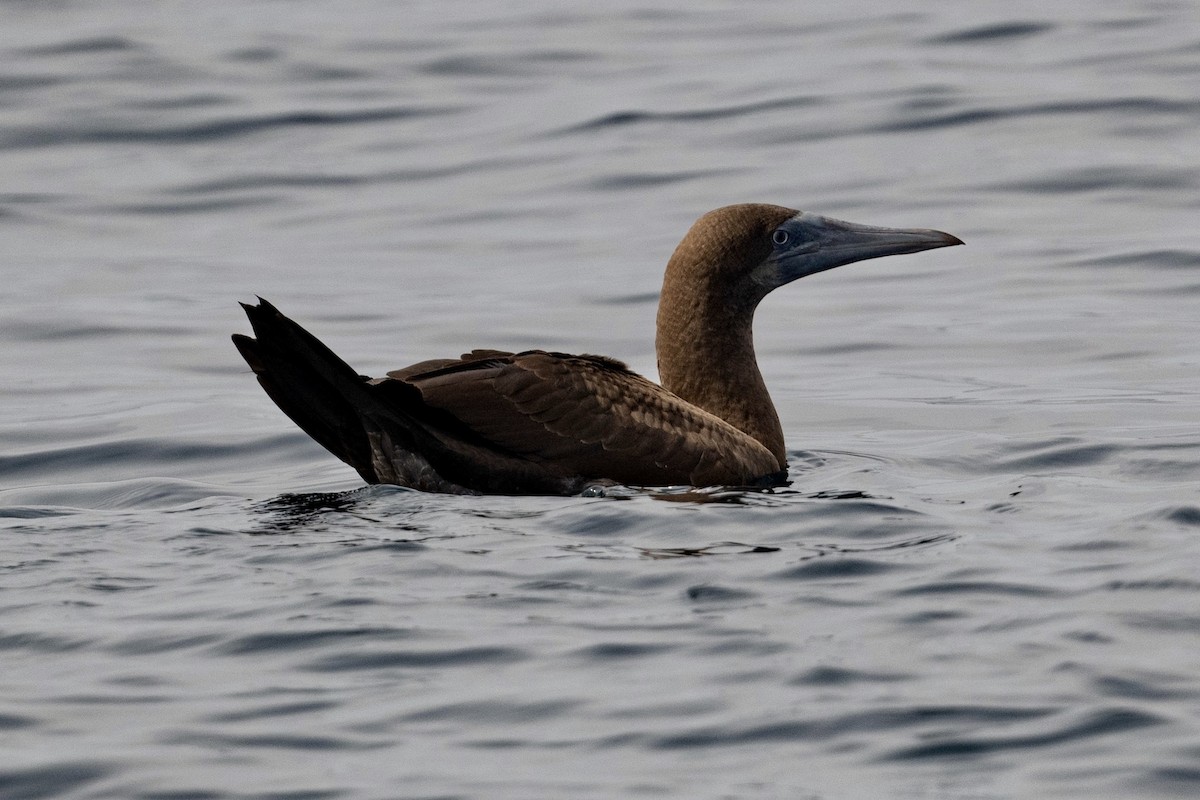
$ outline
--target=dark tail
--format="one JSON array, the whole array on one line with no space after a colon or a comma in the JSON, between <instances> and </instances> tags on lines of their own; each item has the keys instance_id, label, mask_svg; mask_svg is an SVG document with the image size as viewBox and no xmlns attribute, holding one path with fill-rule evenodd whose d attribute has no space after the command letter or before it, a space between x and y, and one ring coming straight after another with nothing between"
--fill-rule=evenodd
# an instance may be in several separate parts
<instances>
[{"instance_id":1,"label":"dark tail","mask_svg":"<svg viewBox=\"0 0 1200 800\"><path fill-rule=\"evenodd\" d=\"M236 334L231 338L269 396L309 436L358 472L367 483L392 483L430 491L473 493L481 491L513 493L575 493L579 488L555 471L498 448L484 440L449 413L426 405L418 389L402 379L375 383L358 373L309 333L260 297L258 306L243 304L256 338Z\"/></svg>"},{"instance_id":2,"label":"dark tail","mask_svg":"<svg viewBox=\"0 0 1200 800\"><path fill-rule=\"evenodd\" d=\"M266 392L285 414L317 442L352 467L369 483L379 482L372 464L372 451L360 411L375 404L366 378L361 376L317 339L260 297L258 306L242 303L257 339L234 333L232 340Z\"/></svg>"}]
</instances>

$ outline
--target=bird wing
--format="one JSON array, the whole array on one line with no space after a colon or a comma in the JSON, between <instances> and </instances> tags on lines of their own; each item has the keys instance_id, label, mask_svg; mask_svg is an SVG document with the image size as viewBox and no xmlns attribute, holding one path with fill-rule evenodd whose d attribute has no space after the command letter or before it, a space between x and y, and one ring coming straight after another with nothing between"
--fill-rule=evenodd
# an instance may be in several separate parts
<instances>
[{"instance_id":1,"label":"bird wing","mask_svg":"<svg viewBox=\"0 0 1200 800\"><path fill-rule=\"evenodd\" d=\"M566 476L610 479L630 485L689 485L746 484L783 468L764 445L717 417L690 404L611 359L597 356L531 351L516 354L489 350L468 353L458 360L427 362L390 373L377 386L386 393L404 386L406 396L415 387L426 407L448 415L461 424L458 435L488 443L501 451ZM444 426L445 435L455 435L456 424Z\"/></svg>"}]
</instances>

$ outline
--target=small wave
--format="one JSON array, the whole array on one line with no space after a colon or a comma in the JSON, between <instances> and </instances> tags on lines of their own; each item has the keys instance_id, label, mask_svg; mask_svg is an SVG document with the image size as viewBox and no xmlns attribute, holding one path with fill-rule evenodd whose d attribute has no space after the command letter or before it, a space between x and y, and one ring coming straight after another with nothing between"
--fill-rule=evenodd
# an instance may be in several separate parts
<instances>
[{"instance_id":1,"label":"small wave","mask_svg":"<svg viewBox=\"0 0 1200 800\"><path fill-rule=\"evenodd\" d=\"M85 341L89 343L108 338L131 338L141 340L163 337L183 337L192 333L187 328L177 327L127 324L119 325L82 324L61 319L21 320L10 335L6 331L6 336L10 341L23 342L58 342Z\"/></svg>"},{"instance_id":2,"label":"small wave","mask_svg":"<svg viewBox=\"0 0 1200 800\"><path fill-rule=\"evenodd\" d=\"M57 44L35 46L22 50L23 54L36 57L48 57L83 54L122 52L134 52L142 49L141 45L128 38L116 36L100 36L75 39Z\"/></svg>"},{"instance_id":3,"label":"small wave","mask_svg":"<svg viewBox=\"0 0 1200 800\"><path fill-rule=\"evenodd\" d=\"M594 302L600 305L623 306L647 305L659 302L659 292L646 292L644 293L617 295L598 298Z\"/></svg>"},{"instance_id":4,"label":"small wave","mask_svg":"<svg viewBox=\"0 0 1200 800\"><path fill-rule=\"evenodd\" d=\"M572 654L588 661L606 661L630 659L656 655L676 649L675 647L665 644L654 644L631 642L604 642L576 650Z\"/></svg>"},{"instance_id":5,"label":"small wave","mask_svg":"<svg viewBox=\"0 0 1200 800\"><path fill-rule=\"evenodd\" d=\"M1083 258L1068 262L1071 266L1102 267L1115 267L1146 266L1162 269L1200 269L1200 252L1190 250L1168 249L1152 249L1107 256Z\"/></svg>"},{"instance_id":6,"label":"small wave","mask_svg":"<svg viewBox=\"0 0 1200 800\"><path fill-rule=\"evenodd\" d=\"M899 761L973 757L1014 750L1036 748L1082 741L1105 735L1160 725L1166 721L1161 717L1133 709L1115 708L1098 711L1078 722L1068 723L1055 730L1024 735L987 737L983 736L939 737L934 741L893 751L884 760Z\"/></svg>"},{"instance_id":7,"label":"small wave","mask_svg":"<svg viewBox=\"0 0 1200 800\"><path fill-rule=\"evenodd\" d=\"M511 663L525 659L528 653L516 648L496 646L470 647L420 651L414 650L380 651L356 653L344 653L317 659L302 668L308 671L317 672L339 672L386 669L441 668Z\"/></svg>"},{"instance_id":8,"label":"small wave","mask_svg":"<svg viewBox=\"0 0 1200 800\"><path fill-rule=\"evenodd\" d=\"M637 550L647 557L655 559L686 558L705 556L751 554L770 553L778 552L782 549L778 547L759 545L748 545L736 542L724 542L715 544L692 547L638 547Z\"/></svg>"},{"instance_id":9,"label":"small wave","mask_svg":"<svg viewBox=\"0 0 1200 800\"><path fill-rule=\"evenodd\" d=\"M1192 188L1196 182L1195 177L1186 170L1159 170L1130 167L1097 166L1088 168L1068 170L1042 177L993 184L987 188L999 191L1020 192L1038 194L1072 194L1101 191L1126 190L1156 191Z\"/></svg>"},{"instance_id":10,"label":"small wave","mask_svg":"<svg viewBox=\"0 0 1200 800\"><path fill-rule=\"evenodd\" d=\"M1170 521L1183 525L1195 527L1200 526L1200 506L1188 505L1173 508L1163 514L1164 518Z\"/></svg>"},{"instance_id":11,"label":"small wave","mask_svg":"<svg viewBox=\"0 0 1200 800\"><path fill-rule=\"evenodd\" d=\"M255 504L252 509L265 515L253 532L263 534L289 533L310 528L340 515L346 515L376 522L365 514L375 501L386 503L393 498L407 499L420 494L405 487L382 485L373 485L341 492L288 493ZM423 549L423 545L411 538L397 541L377 541L372 544L378 548L417 550ZM423 530L413 526L402 526L403 530L419 533ZM405 507L404 514L418 513L419 509Z\"/></svg>"},{"instance_id":12,"label":"small wave","mask_svg":"<svg viewBox=\"0 0 1200 800\"><path fill-rule=\"evenodd\" d=\"M367 109L338 112L326 111L299 111L202 121L173 127L102 126L80 127L67 126L12 128L0 138L0 148L27 149L80 144L138 143L155 144L196 143L254 135L282 129L324 126L341 126L388 122L453 113L455 109L447 107L398 107Z\"/></svg>"},{"instance_id":13,"label":"small wave","mask_svg":"<svg viewBox=\"0 0 1200 800\"><path fill-rule=\"evenodd\" d=\"M84 509L105 510L143 508L168 509L182 507L215 497L241 497L230 490L195 482L162 478L147 478L103 483L43 485L0 491L0 502L7 506L0 510L0 516L32 518L70 513L67 509ZM12 473L7 472L4 458L0 458L0 474L22 474L19 467L9 463ZM46 472L52 472L56 459L50 456L50 463L40 465ZM40 464L35 459L29 462L32 472ZM70 448L88 453L92 452L90 448ZM14 512L14 507L27 509L21 513ZM19 457L8 457L20 465Z\"/></svg>"},{"instance_id":14,"label":"small wave","mask_svg":"<svg viewBox=\"0 0 1200 800\"><path fill-rule=\"evenodd\" d=\"M18 505L0 507L0 518L19 519L38 519L69 515L75 513L74 509ZM0 492L0 500L4 500L4 494Z\"/></svg>"},{"instance_id":15,"label":"small wave","mask_svg":"<svg viewBox=\"0 0 1200 800\"><path fill-rule=\"evenodd\" d=\"M0 77L0 92L30 90L40 90L65 83L64 79L55 76L45 75L9 75Z\"/></svg>"},{"instance_id":16,"label":"small wave","mask_svg":"<svg viewBox=\"0 0 1200 800\"><path fill-rule=\"evenodd\" d=\"M822 517L861 520L865 518L877 518L882 515L895 518L922 516L920 512L887 502L886 498L876 498L854 490L837 490L832 489L814 493L809 498L824 501L812 504L812 510Z\"/></svg>"},{"instance_id":17,"label":"small wave","mask_svg":"<svg viewBox=\"0 0 1200 800\"><path fill-rule=\"evenodd\" d=\"M709 170L682 170L670 173L630 173L604 176L587 181L586 186L591 189L609 191L622 191L654 187L730 174L732 170L711 169Z\"/></svg>"},{"instance_id":18,"label":"small wave","mask_svg":"<svg viewBox=\"0 0 1200 800\"><path fill-rule=\"evenodd\" d=\"M972 728L1045 717L1052 713L1052 709L991 706L916 706L907 708L885 708L824 718L785 720L741 727L733 725L701 728L651 739L651 746L660 749L682 749L748 745L784 741L829 741L843 734L861 731L878 731L935 726L941 728L958 723Z\"/></svg>"},{"instance_id":19,"label":"small wave","mask_svg":"<svg viewBox=\"0 0 1200 800\"><path fill-rule=\"evenodd\" d=\"M1102 588L1111 591L1166 591L1173 592L1179 590L1191 593L1200 591L1200 582L1186 579L1168 578L1150 580L1119 580L1106 582Z\"/></svg>"},{"instance_id":20,"label":"small wave","mask_svg":"<svg viewBox=\"0 0 1200 800\"><path fill-rule=\"evenodd\" d=\"M1121 452L1121 448L1115 445L1083 443L1075 439L1061 439L1052 441L1019 444L1004 449L1010 454L1006 457L1003 452L980 462L989 464L989 471L1008 473L1033 472L1091 465L1108 461Z\"/></svg>"},{"instance_id":21,"label":"small wave","mask_svg":"<svg viewBox=\"0 0 1200 800\"><path fill-rule=\"evenodd\" d=\"M655 111L626 111L610 113L562 130L558 134L570 134L645 123L668 122L704 122L721 119L742 117L764 112L821 105L825 100L816 96L802 96L714 108L685 110L671 112Z\"/></svg>"},{"instance_id":22,"label":"small wave","mask_svg":"<svg viewBox=\"0 0 1200 800\"><path fill-rule=\"evenodd\" d=\"M0 651L10 651L34 653L60 654L85 648L91 644L91 640L73 638L35 633L11 633L9 634L0 634Z\"/></svg>"},{"instance_id":23,"label":"small wave","mask_svg":"<svg viewBox=\"0 0 1200 800\"><path fill-rule=\"evenodd\" d=\"M878 575L905 568L900 565L880 561L857 558L844 558L814 557L799 566L771 575L774 580L830 580L851 579Z\"/></svg>"},{"instance_id":24,"label":"small wave","mask_svg":"<svg viewBox=\"0 0 1200 800\"><path fill-rule=\"evenodd\" d=\"M235 192L271 189L350 187L368 184L378 181L378 176L315 173L301 174L257 174L251 173L228 178L223 178L185 185L172 190L174 194L183 195Z\"/></svg>"},{"instance_id":25,"label":"small wave","mask_svg":"<svg viewBox=\"0 0 1200 800\"><path fill-rule=\"evenodd\" d=\"M182 635L165 634L163 635L149 635L132 637L107 646L105 650L114 654L132 656L142 656L191 649L209 644L218 638L215 634Z\"/></svg>"},{"instance_id":26,"label":"small wave","mask_svg":"<svg viewBox=\"0 0 1200 800\"><path fill-rule=\"evenodd\" d=\"M893 133L957 127L1011 119L1049 117L1063 115L1088 115L1109 113L1117 117L1146 117L1158 115L1193 116L1200 111L1200 101L1180 100L1146 97L1128 97L1102 100L1081 100L1031 104L1022 106L978 108L940 114L907 114L902 118L863 128L862 133ZM917 111L910 107L907 111Z\"/></svg>"},{"instance_id":27,"label":"small wave","mask_svg":"<svg viewBox=\"0 0 1200 800\"><path fill-rule=\"evenodd\" d=\"M826 667L813 668L789 681L789 685L804 686L844 686L862 683L889 683L912 680L917 676L904 673L876 672L869 672L838 667Z\"/></svg>"},{"instance_id":28,"label":"small wave","mask_svg":"<svg viewBox=\"0 0 1200 800\"><path fill-rule=\"evenodd\" d=\"M196 92L177 96L149 98L130 101L126 106L130 108L158 111L172 111L182 109L204 109L218 106L235 104L235 99L227 95L211 92Z\"/></svg>"},{"instance_id":29,"label":"small wave","mask_svg":"<svg viewBox=\"0 0 1200 800\"><path fill-rule=\"evenodd\" d=\"M1164 796L1193 797L1200 795L1200 767L1191 766L1192 757L1186 759L1187 765L1163 767L1152 770L1146 777L1133 781L1129 787L1130 796L1145 792L1150 786L1161 790Z\"/></svg>"},{"instance_id":30,"label":"small wave","mask_svg":"<svg viewBox=\"0 0 1200 800\"><path fill-rule=\"evenodd\" d=\"M1137 631L1148 630L1175 634L1180 633L1194 636L1200 633L1200 616L1193 614L1178 612L1180 613L1133 613L1124 615L1124 623L1130 628Z\"/></svg>"},{"instance_id":31,"label":"small wave","mask_svg":"<svg viewBox=\"0 0 1200 800\"><path fill-rule=\"evenodd\" d=\"M245 750L262 749L277 749L306 751L357 750L372 749L388 746L383 743L357 740L343 737L285 734L237 735L206 733L181 733L164 739L165 744L190 745L218 751L232 750L240 752Z\"/></svg>"},{"instance_id":32,"label":"small wave","mask_svg":"<svg viewBox=\"0 0 1200 800\"><path fill-rule=\"evenodd\" d=\"M1060 597L1064 595L1062 591L1035 585L996 581L976 581L960 580L958 581L936 581L892 591L894 597L951 594L977 594L996 595L1004 597Z\"/></svg>"},{"instance_id":33,"label":"small wave","mask_svg":"<svg viewBox=\"0 0 1200 800\"><path fill-rule=\"evenodd\" d=\"M113 205L102 206L99 210L104 212L123 216L128 215L170 216L190 214L218 214L244 208L261 208L285 202L283 196L270 196L244 197L218 199L187 202L171 201Z\"/></svg>"},{"instance_id":34,"label":"small wave","mask_svg":"<svg viewBox=\"0 0 1200 800\"><path fill-rule=\"evenodd\" d=\"M1196 697L1196 693L1193 689L1171 688L1167 684L1172 684L1176 687L1185 680L1181 677L1158 674L1144 674L1137 677L1104 675L1092 680L1092 685L1103 695L1122 699L1158 701L1163 700L1188 700Z\"/></svg>"},{"instance_id":35,"label":"small wave","mask_svg":"<svg viewBox=\"0 0 1200 800\"><path fill-rule=\"evenodd\" d=\"M38 720L31 717L16 714L0 713L0 731L16 730L34 727L38 724Z\"/></svg>"},{"instance_id":36,"label":"small wave","mask_svg":"<svg viewBox=\"0 0 1200 800\"><path fill-rule=\"evenodd\" d=\"M700 603L710 603L715 604L719 603L742 602L752 600L757 597L756 593L743 589L713 584L701 584L688 587L685 592L687 598L692 601Z\"/></svg>"},{"instance_id":37,"label":"small wave","mask_svg":"<svg viewBox=\"0 0 1200 800\"><path fill-rule=\"evenodd\" d=\"M84 507L109 508L133 505L140 501L156 505L233 493L200 483L168 478L146 478L98 483L27 486L40 480L52 481L62 475L76 475L85 470L98 474L124 466L143 474L181 463L211 464L214 460L227 459L234 460L306 442L301 433L229 443L158 438L140 438L47 448L13 455L0 455L0 476L10 485L19 481L28 488L5 490L0 497L17 504L80 504Z\"/></svg>"},{"instance_id":38,"label":"small wave","mask_svg":"<svg viewBox=\"0 0 1200 800\"><path fill-rule=\"evenodd\" d=\"M330 629L259 633L238 637L215 648L216 652L222 655L249 655L256 656L266 653L295 651L335 644L347 643L366 638L373 641L385 641L395 639L412 639L416 633L407 629L389 628L350 628L346 629Z\"/></svg>"},{"instance_id":39,"label":"small wave","mask_svg":"<svg viewBox=\"0 0 1200 800\"><path fill-rule=\"evenodd\" d=\"M1055 30L1057 26L1051 23L1037 22L1007 22L970 28L941 35L927 39L927 43L941 45L967 44L984 42L991 43L1006 43L1010 40L1029 37Z\"/></svg>"},{"instance_id":40,"label":"small wave","mask_svg":"<svg viewBox=\"0 0 1200 800\"><path fill-rule=\"evenodd\" d=\"M0 769L0 789L7 798L26 800L38 798L62 798L108 776L113 771L111 766L93 762L49 762L39 767L20 769Z\"/></svg>"},{"instance_id":41,"label":"small wave","mask_svg":"<svg viewBox=\"0 0 1200 800\"><path fill-rule=\"evenodd\" d=\"M252 708L244 708L234 711L213 713L204 717L203 721L211 723L234 723L314 713L338 708L340 704L330 701L303 701L305 702L271 703Z\"/></svg>"},{"instance_id":42,"label":"small wave","mask_svg":"<svg viewBox=\"0 0 1200 800\"><path fill-rule=\"evenodd\" d=\"M301 172L297 173L245 173L182 185L169 189L168 193L182 196L263 190L326 189L333 187L352 187L393 184L408 184L464 175L470 175L501 169L527 166L535 162L529 160L505 158L486 158L469 160L437 166L375 171L364 173ZM431 219L430 224L461 224L461 219L456 217L448 221Z\"/></svg>"},{"instance_id":43,"label":"small wave","mask_svg":"<svg viewBox=\"0 0 1200 800\"><path fill-rule=\"evenodd\" d=\"M488 700L475 702L471 701L438 705L405 714L399 719L405 722L428 722L445 723L449 721L458 721L473 726L481 724L495 725L522 724L537 720L561 717L579 706L580 702L560 700L524 702L518 701Z\"/></svg>"},{"instance_id":44,"label":"small wave","mask_svg":"<svg viewBox=\"0 0 1200 800\"><path fill-rule=\"evenodd\" d=\"M431 75L457 77L482 78L518 77L541 74L549 67L556 68L565 63L576 63L590 60L594 57L585 51L571 50L555 50L551 51L521 52L502 55L457 55L435 58L422 66L421 71Z\"/></svg>"},{"instance_id":45,"label":"small wave","mask_svg":"<svg viewBox=\"0 0 1200 800\"><path fill-rule=\"evenodd\" d=\"M251 63L260 63L281 60L285 55L285 51L279 48L262 45L234 49L225 54L226 59Z\"/></svg>"}]
</instances>

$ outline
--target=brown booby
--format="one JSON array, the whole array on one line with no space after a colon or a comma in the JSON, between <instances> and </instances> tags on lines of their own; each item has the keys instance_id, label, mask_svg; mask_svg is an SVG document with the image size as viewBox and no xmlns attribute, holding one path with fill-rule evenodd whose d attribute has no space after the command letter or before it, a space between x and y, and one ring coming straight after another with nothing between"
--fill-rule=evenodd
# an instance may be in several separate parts
<instances>
[{"instance_id":1,"label":"brown booby","mask_svg":"<svg viewBox=\"0 0 1200 800\"><path fill-rule=\"evenodd\" d=\"M313 336L262 298L257 306L243 304L257 339L235 333L232 339L270 397L299 427L371 483L395 484L432 492L516 494L576 494L593 483L638 486L778 486L788 482L782 427L755 360L751 323L757 305L771 290L805 276L860 260L962 244L960 239L941 231L864 226L772 205L744 204L719 208L699 218L668 262L658 310L656 347L660 386L611 358L534 350L516 353L477 349L456 359L427 360L374 379L361 376Z\"/></svg>"}]
</instances>

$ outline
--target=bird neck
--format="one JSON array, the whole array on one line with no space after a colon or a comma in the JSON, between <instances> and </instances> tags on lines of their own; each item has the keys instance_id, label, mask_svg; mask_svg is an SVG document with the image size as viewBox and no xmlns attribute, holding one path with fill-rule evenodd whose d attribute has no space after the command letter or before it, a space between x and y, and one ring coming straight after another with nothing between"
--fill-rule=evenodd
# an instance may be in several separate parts
<instances>
[{"instance_id":1,"label":"bird neck","mask_svg":"<svg viewBox=\"0 0 1200 800\"><path fill-rule=\"evenodd\" d=\"M723 419L760 442L776 456L782 470L786 465L786 453L781 425L755 358L752 330L753 313L762 296L755 287L743 285L743 290L713 284L715 280L696 280L694 271L684 276L668 268L658 311L656 346L659 376L663 387L685 400Z\"/></svg>"}]
</instances>

